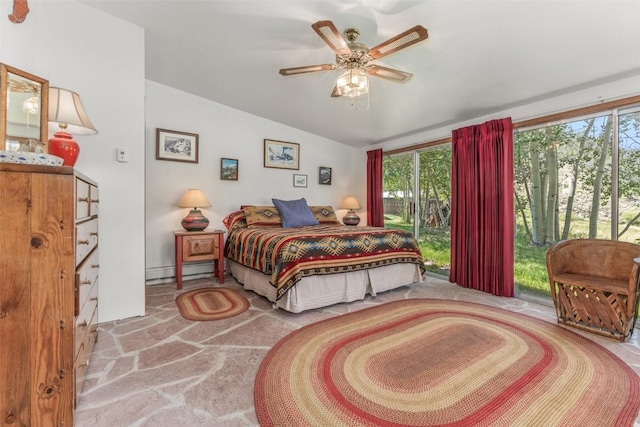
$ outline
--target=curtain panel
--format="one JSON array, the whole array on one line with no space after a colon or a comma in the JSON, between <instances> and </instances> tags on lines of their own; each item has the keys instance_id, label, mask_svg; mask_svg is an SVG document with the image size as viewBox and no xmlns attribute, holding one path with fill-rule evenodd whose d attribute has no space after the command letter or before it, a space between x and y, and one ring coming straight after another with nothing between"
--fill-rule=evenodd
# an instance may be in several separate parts
<instances>
[{"instance_id":1,"label":"curtain panel","mask_svg":"<svg viewBox=\"0 0 640 427\"><path fill-rule=\"evenodd\" d=\"M505 118L455 130L452 135L452 167L451 258L450 281L464 287L476 289L497 295L512 297L514 293L514 232L513 141L513 127L511 118Z\"/></svg>"},{"instance_id":2,"label":"curtain panel","mask_svg":"<svg viewBox=\"0 0 640 427\"><path fill-rule=\"evenodd\" d=\"M368 226L384 227L383 187L383 149L375 149L367 152L367 210L368 208L367 223Z\"/></svg>"}]
</instances>

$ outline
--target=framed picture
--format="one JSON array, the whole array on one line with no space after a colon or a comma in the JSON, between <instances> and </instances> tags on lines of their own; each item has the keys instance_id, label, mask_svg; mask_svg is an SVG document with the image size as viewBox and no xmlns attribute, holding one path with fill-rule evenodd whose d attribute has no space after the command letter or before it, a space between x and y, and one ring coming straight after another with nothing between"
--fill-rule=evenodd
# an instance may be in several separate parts
<instances>
[{"instance_id":1,"label":"framed picture","mask_svg":"<svg viewBox=\"0 0 640 427\"><path fill-rule=\"evenodd\" d=\"M156 160L166 160L183 162L198 163L198 148L199 138L198 134L162 129L157 128L156 137Z\"/></svg>"},{"instance_id":2,"label":"framed picture","mask_svg":"<svg viewBox=\"0 0 640 427\"><path fill-rule=\"evenodd\" d=\"M238 179L239 167L239 163L237 159L221 158L221 171L220 180L228 180L237 181Z\"/></svg>"},{"instance_id":3,"label":"framed picture","mask_svg":"<svg viewBox=\"0 0 640 427\"><path fill-rule=\"evenodd\" d=\"M326 167L320 166L319 169L319 184L322 185L331 185L332 177L332 170L330 167Z\"/></svg>"},{"instance_id":4,"label":"framed picture","mask_svg":"<svg viewBox=\"0 0 640 427\"><path fill-rule=\"evenodd\" d=\"M294 174L293 177L293 186L296 187L301 187L306 188L307 186L307 175L299 174Z\"/></svg>"},{"instance_id":5,"label":"framed picture","mask_svg":"<svg viewBox=\"0 0 640 427\"><path fill-rule=\"evenodd\" d=\"M299 161L300 149L299 144L274 140L264 139L264 167L273 168L290 169L299 170Z\"/></svg>"}]
</instances>

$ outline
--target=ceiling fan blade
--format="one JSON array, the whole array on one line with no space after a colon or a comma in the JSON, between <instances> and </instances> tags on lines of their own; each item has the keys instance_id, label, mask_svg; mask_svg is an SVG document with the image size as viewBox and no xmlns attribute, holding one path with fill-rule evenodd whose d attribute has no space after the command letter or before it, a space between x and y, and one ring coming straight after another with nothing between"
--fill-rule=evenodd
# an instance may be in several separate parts
<instances>
[{"instance_id":1,"label":"ceiling fan blade","mask_svg":"<svg viewBox=\"0 0 640 427\"><path fill-rule=\"evenodd\" d=\"M324 64L320 65L305 66L290 68L280 69L279 73L284 76L307 73L332 70L336 69L338 67L334 64Z\"/></svg>"},{"instance_id":2,"label":"ceiling fan blade","mask_svg":"<svg viewBox=\"0 0 640 427\"><path fill-rule=\"evenodd\" d=\"M331 97L339 97L343 96L339 94L338 91L337 84L336 87L335 85L331 94Z\"/></svg>"},{"instance_id":3,"label":"ceiling fan blade","mask_svg":"<svg viewBox=\"0 0 640 427\"><path fill-rule=\"evenodd\" d=\"M390 68L377 65L372 65L367 68L367 73L373 76L379 77L396 82L403 83L411 79L412 75L411 73L405 72L398 70Z\"/></svg>"},{"instance_id":4,"label":"ceiling fan blade","mask_svg":"<svg viewBox=\"0 0 640 427\"><path fill-rule=\"evenodd\" d=\"M370 49L368 54L374 59L378 59L408 47L414 44L427 39L428 37L428 31L423 27L418 25Z\"/></svg>"},{"instance_id":5,"label":"ceiling fan blade","mask_svg":"<svg viewBox=\"0 0 640 427\"><path fill-rule=\"evenodd\" d=\"M333 21L319 21L311 25L312 27L331 49L337 54L343 55L351 53L351 51L343 37L332 22Z\"/></svg>"}]
</instances>

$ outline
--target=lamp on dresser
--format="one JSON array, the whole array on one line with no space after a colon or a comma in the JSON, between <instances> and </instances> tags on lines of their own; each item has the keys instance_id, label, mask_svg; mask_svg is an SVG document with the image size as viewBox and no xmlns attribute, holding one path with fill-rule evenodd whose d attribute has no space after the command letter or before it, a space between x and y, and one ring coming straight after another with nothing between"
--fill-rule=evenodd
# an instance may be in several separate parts
<instances>
[{"instance_id":1,"label":"lamp on dresser","mask_svg":"<svg viewBox=\"0 0 640 427\"><path fill-rule=\"evenodd\" d=\"M188 231L201 231L208 227L209 221L198 208L207 207L211 207L210 203L204 194L200 189L189 189L185 194L177 207L186 208L191 208L189 213L181 222L184 229Z\"/></svg>"},{"instance_id":2,"label":"lamp on dresser","mask_svg":"<svg viewBox=\"0 0 640 427\"><path fill-rule=\"evenodd\" d=\"M359 216L356 214L355 210L362 209L357 199L352 196L347 196L344 200L341 206L342 209L348 209L347 214L342 218L343 224L348 225L355 226L359 224L360 220Z\"/></svg>"},{"instance_id":3,"label":"lamp on dresser","mask_svg":"<svg viewBox=\"0 0 640 427\"><path fill-rule=\"evenodd\" d=\"M77 160L80 149L78 143L72 139L72 135L87 135L96 134L97 132L84 110L82 103L78 94L72 91L55 87L49 87L49 130L54 131L54 136L48 140L48 153L63 158L63 166L74 166Z\"/></svg>"}]
</instances>

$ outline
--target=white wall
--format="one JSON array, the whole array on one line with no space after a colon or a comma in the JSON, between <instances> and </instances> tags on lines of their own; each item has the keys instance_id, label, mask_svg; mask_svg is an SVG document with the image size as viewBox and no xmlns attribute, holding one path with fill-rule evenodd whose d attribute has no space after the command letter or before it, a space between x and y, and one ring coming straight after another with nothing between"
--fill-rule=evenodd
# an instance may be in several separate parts
<instances>
[{"instance_id":1,"label":"white wall","mask_svg":"<svg viewBox=\"0 0 640 427\"><path fill-rule=\"evenodd\" d=\"M272 205L271 198L294 199L305 197L310 205L332 205L342 216L346 212L338 208L347 195L356 195L364 204L362 183L356 172L356 165L367 160L358 149L243 112L148 80L146 86L146 140L147 154L146 208L147 278L151 284L171 280L174 276L174 243L172 231L181 229L180 222L189 209L178 208L177 204L188 188L201 188L213 206L201 210L210 221L210 228L224 229L223 218L244 204ZM199 160L198 164L156 160L156 128L199 134ZM300 169L296 171L263 167L263 142L264 138L300 143ZM239 181L220 181L220 161L221 157L239 159ZM184 276L211 271L211 263L200 264L184 264ZM318 184L318 166L332 167L332 186ZM293 173L308 175L308 188L293 188Z\"/></svg>"},{"instance_id":2,"label":"white wall","mask_svg":"<svg viewBox=\"0 0 640 427\"><path fill-rule=\"evenodd\" d=\"M0 0L0 61L48 80L51 85L70 89L79 93L88 114L100 134L91 136L76 136L82 150L75 168L100 184L100 245L99 322L145 314L144 299L144 152L144 34L141 29L105 14L76 1L29 0L30 13L22 24L13 24L6 18L12 9L12 2ZM117 163L115 158L116 147L125 148L129 154L129 163Z\"/></svg>"}]
</instances>

